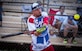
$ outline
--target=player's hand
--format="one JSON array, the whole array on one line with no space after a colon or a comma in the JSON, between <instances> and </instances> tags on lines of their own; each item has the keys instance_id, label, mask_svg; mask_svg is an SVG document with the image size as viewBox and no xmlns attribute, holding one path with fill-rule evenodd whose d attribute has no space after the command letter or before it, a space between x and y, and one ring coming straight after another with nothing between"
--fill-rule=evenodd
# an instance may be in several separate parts
<instances>
[{"instance_id":1,"label":"player's hand","mask_svg":"<svg viewBox=\"0 0 82 51\"><path fill-rule=\"evenodd\" d=\"M50 33L49 31L50 35L54 35L54 31L50 31Z\"/></svg>"},{"instance_id":2,"label":"player's hand","mask_svg":"<svg viewBox=\"0 0 82 51\"><path fill-rule=\"evenodd\" d=\"M27 34L29 32L25 31L24 30L24 34Z\"/></svg>"},{"instance_id":3,"label":"player's hand","mask_svg":"<svg viewBox=\"0 0 82 51\"><path fill-rule=\"evenodd\" d=\"M27 34L29 35L30 32L27 30L22 33Z\"/></svg>"},{"instance_id":4,"label":"player's hand","mask_svg":"<svg viewBox=\"0 0 82 51\"><path fill-rule=\"evenodd\" d=\"M37 36L39 36L41 33L35 31L34 34Z\"/></svg>"}]
</instances>

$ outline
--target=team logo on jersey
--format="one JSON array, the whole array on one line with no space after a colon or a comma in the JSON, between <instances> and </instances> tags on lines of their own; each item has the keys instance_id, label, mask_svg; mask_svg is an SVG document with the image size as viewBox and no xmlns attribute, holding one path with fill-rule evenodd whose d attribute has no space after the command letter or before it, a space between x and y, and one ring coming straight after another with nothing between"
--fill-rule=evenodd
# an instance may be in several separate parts
<instances>
[{"instance_id":1,"label":"team logo on jersey","mask_svg":"<svg viewBox=\"0 0 82 51\"><path fill-rule=\"evenodd\" d=\"M38 28L42 27L43 23L43 17L41 16L37 18L36 17L35 22L36 28Z\"/></svg>"}]
</instances>

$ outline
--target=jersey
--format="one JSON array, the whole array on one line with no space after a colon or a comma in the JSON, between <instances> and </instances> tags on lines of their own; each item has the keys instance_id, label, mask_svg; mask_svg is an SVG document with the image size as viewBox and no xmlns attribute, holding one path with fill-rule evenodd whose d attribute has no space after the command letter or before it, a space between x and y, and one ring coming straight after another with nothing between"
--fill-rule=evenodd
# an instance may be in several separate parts
<instances>
[{"instance_id":1,"label":"jersey","mask_svg":"<svg viewBox=\"0 0 82 51\"><path fill-rule=\"evenodd\" d=\"M35 36L32 32L31 34L32 38L32 46L33 46L32 50L36 51L40 51L46 48L51 45L50 41L49 40L49 31L47 26L46 25L46 30L42 32L39 36ZM32 15L28 18L28 19L27 23L29 31L33 32L36 31L37 28L40 28L44 25L42 24L46 21L42 21L45 19L43 18L45 17L41 16L37 18Z\"/></svg>"},{"instance_id":2,"label":"jersey","mask_svg":"<svg viewBox=\"0 0 82 51\"><path fill-rule=\"evenodd\" d=\"M62 22L66 19L68 19L67 16L57 16L57 15L61 15L60 11L59 13L58 11L56 14L56 16L55 15L54 18L53 25L56 24L56 19L60 21L61 22ZM66 13L63 13L63 15L66 15Z\"/></svg>"}]
</instances>

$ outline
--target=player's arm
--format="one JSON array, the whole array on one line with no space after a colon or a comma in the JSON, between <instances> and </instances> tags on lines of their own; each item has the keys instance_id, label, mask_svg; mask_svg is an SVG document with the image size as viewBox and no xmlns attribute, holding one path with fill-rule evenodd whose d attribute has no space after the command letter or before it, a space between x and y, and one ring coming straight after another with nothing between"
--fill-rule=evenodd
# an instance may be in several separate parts
<instances>
[{"instance_id":1,"label":"player's arm","mask_svg":"<svg viewBox=\"0 0 82 51\"><path fill-rule=\"evenodd\" d=\"M43 19L43 23L44 25L48 25L49 24L48 17L44 17Z\"/></svg>"},{"instance_id":2,"label":"player's arm","mask_svg":"<svg viewBox=\"0 0 82 51\"><path fill-rule=\"evenodd\" d=\"M27 25L28 25L28 29L30 33L31 34L35 34L33 35L39 36L40 33L37 32L36 29L35 25L34 20L33 18L28 18Z\"/></svg>"},{"instance_id":3,"label":"player's arm","mask_svg":"<svg viewBox=\"0 0 82 51\"><path fill-rule=\"evenodd\" d=\"M43 23L44 25L48 25L49 21L48 22L49 17L47 13L48 12L41 12L41 14L43 17Z\"/></svg>"}]
</instances>

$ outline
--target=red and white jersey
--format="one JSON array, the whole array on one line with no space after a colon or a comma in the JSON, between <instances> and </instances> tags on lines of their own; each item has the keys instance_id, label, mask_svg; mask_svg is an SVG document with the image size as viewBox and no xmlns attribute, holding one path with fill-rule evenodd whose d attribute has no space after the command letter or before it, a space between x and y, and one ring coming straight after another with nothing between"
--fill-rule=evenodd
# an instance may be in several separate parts
<instances>
[{"instance_id":1,"label":"red and white jersey","mask_svg":"<svg viewBox=\"0 0 82 51\"><path fill-rule=\"evenodd\" d=\"M45 17L41 16L37 18L32 15L28 18L28 19L27 23L29 31L31 31L32 33L31 32L32 40L32 46L33 46L32 50L36 51L40 51L46 48L51 45L50 41L49 40L49 35L50 37L49 31L47 26L46 25L46 30L41 33L41 35L37 36L33 35L35 34L32 32L36 31L37 28L41 28L45 22L45 24L48 24L46 20L47 20L47 17Z\"/></svg>"}]
</instances>

